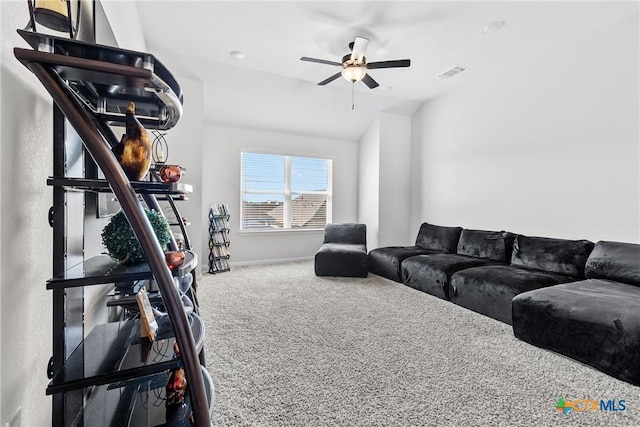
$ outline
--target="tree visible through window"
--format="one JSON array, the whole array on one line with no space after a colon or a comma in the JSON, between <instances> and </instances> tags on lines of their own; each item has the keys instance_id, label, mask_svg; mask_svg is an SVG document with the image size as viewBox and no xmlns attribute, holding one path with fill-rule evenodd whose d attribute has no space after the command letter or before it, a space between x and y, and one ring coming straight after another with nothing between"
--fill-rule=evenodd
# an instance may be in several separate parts
<instances>
[{"instance_id":1,"label":"tree visible through window","mask_svg":"<svg viewBox=\"0 0 640 427\"><path fill-rule=\"evenodd\" d=\"M332 161L328 159L257 153L242 152L241 209L241 230L293 229L314 229L323 228L331 219L331 191Z\"/></svg>"}]
</instances>

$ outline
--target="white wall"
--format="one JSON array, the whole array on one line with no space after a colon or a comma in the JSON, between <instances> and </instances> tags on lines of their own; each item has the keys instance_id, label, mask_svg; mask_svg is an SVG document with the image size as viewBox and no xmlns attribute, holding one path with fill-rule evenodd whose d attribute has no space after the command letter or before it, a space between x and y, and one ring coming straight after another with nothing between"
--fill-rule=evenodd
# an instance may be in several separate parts
<instances>
[{"instance_id":1,"label":"white wall","mask_svg":"<svg viewBox=\"0 0 640 427\"><path fill-rule=\"evenodd\" d=\"M380 116L378 116L361 139L359 143L358 174L358 222L366 224L367 228L367 246L369 250L378 247L380 191Z\"/></svg>"},{"instance_id":2,"label":"white wall","mask_svg":"<svg viewBox=\"0 0 640 427\"><path fill-rule=\"evenodd\" d=\"M416 236L410 237L409 221L411 203L410 194L411 117L383 112L378 115L360 141L359 148L359 179L358 222L367 224L367 245L369 250L379 247L408 245Z\"/></svg>"},{"instance_id":3,"label":"white wall","mask_svg":"<svg viewBox=\"0 0 640 427\"><path fill-rule=\"evenodd\" d=\"M0 52L0 130L2 129L2 118L3 114L1 114L2 108L2 83L1 76L3 71L2 64L4 57L4 44L2 44L2 52ZM3 336L2 328L0 326L0 399L4 398L2 383L3 376L2 361L3 345L2 347ZM0 321L2 318L3 311L2 284L2 264L0 261ZM0 242L4 241L4 234L2 224L2 212L0 208ZM2 10L0 6L0 35L2 35L4 40L2 13L1 15ZM2 132L0 131L0 165L2 165L2 140L3 142ZM4 423L6 418L3 414L2 404L0 402L0 423ZM3 195L3 189L2 180L0 180L0 197ZM0 259L2 259L3 251L2 245L0 243Z\"/></svg>"},{"instance_id":4,"label":"white wall","mask_svg":"<svg viewBox=\"0 0 640 427\"><path fill-rule=\"evenodd\" d=\"M2 52L0 52L0 130L2 129L2 85L1 81L2 67L2 62L4 58L4 45L2 45ZM2 355L3 351L2 340L3 336L2 329L0 326L0 399L3 398L2 378ZM3 308L2 288L3 290L2 283L2 263L0 263L0 321L2 318ZM2 212L0 208L0 242L4 241L4 235L2 227ZM2 132L0 131L0 165L2 165ZM0 423L4 423L5 417L3 415L2 406L0 402ZM3 35L4 40L3 23L0 14L0 35ZM0 197L3 193L2 179L0 180ZM0 259L2 259L3 251L2 245L0 243ZM0 12L3 10L0 7Z\"/></svg>"},{"instance_id":5,"label":"white wall","mask_svg":"<svg viewBox=\"0 0 640 427\"><path fill-rule=\"evenodd\" d=\"M387 246L405 246L416 240L417 229L410 231L408 218L410 214L410 170L411 130L411 117L402 115L387 113L380 113L380 158L379 189L380 193L378 245L382 247Z\"/></svg>"},{"instance_id":6,"label":"white wall","mask_svg":"<svg viewBox=\"0 0 640 427\"><path fill-rule=\"evenodd\" d=\"M638 19L637 15L498 74L492 78L427 103L414 116L412 169L414 205L411 222L414 230L422 220L438 224L497 230L504 229L523 234L596 240L614 240L636 242L640 239L639 48Z\"/></svg>"},{"instance_id":7,"label":"white wall","mask_svg":"<svg viewBox=\"0 0 640 427\"><path fill-rule=\"evenodd\" d=\"M111 28L116 39L119 47L136 51L147 52L146 43L140 21L140 16L135 1L111 0L100 0L103 9L110 22Z\"/></svg>"},{"instance_id":8,"label":"white wall","mask_svg":"<svg viewBox=\"0 0 640 427\"><path fill-rule=\"evenodd\" d=\"M256 150L273 153L323 157L333 159L333 222L356 222L357 216L358 142L317 138L298 135L214 126L205 126L205 142L203 148L203 208L208 211L208 206L214 203L227 203L231 211L231 264L263 262L312 257L323 242L323 231L253 233L239 234L240 189L241 167L240 154L242 150ZM202 223L203 247L203 259L208 252L208 220L205 216Z\"/></svg>"},{"instance_id":9,"label":"white wall","mask_svg":"<svg viewBox=\"0 0 640 427\"><path fill-rule=\"evenodd\" d=\"M47 221L48 210L52 203L51 189L46 185L46 178L51 174L52 152L52 101L35 76L16 60L13 54L13 47L29 47L16 32L16 28L22 28L27 20L26 2L0 2L2 57L0 72L1 99L0 114L2 125L0 132L2 143L0 147L0 198L2 202L0 208L0 250L2 254L0 262L0 325L2 370L0 374L1 393L0 420L3 426L21 407L21 422L23 426L37 426L50 424L51 400L44 392L49 381L46 376L46 367L52 350L51 325L51 292L46 290L45 282L51 275L52 233Z\"/></svg>"}]
</instances>

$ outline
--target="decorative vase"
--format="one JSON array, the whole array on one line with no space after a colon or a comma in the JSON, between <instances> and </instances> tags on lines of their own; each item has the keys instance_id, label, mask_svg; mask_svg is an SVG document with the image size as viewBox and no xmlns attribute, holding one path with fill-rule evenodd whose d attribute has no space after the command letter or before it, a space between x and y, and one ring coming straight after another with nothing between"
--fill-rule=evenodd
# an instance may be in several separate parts
<instances>
[{"instance_id":1,"label":"decorative vase","mask_svg":"<svg viewBox=\"0 0 640 427\"><path fill-rule=\"evenodd\" d=\"M165 165L161 167L159 172L161 180L164 182L176 182L180 180L182 175L182 170L180 166L176 165Z\"/></svg>"},{"instance_id":2,"label":"decorative vase","mask_svg":"<svg viewBox=\"0 0 640 427\"><path fill-rule=\"evenodd\" d=\"M169 251L165 253L165 259L166 263L170 270L174 270L181 266L184 262L185 256L184 252L178 251Z\"/></svg>"}]
</instances>

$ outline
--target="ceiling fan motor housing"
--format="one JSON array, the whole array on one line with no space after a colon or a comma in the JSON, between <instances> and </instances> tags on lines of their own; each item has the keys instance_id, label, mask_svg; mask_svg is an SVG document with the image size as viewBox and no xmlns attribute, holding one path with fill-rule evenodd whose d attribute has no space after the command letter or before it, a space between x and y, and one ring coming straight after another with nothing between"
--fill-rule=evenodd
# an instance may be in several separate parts
<instances>
[{"instance_id":1,"label":"ceiling fan motor housing","mask_svg":"<svg viewBox=\"0 0 640 427\"><path fill-rule=\"evenodd\" d=\"M342 65L345 69L349 66L362 66L366 65L366 59L363 55L362 60L363 61L351 60L351 53L350 53L342 57Z\"/></svg>"}]
</instances>

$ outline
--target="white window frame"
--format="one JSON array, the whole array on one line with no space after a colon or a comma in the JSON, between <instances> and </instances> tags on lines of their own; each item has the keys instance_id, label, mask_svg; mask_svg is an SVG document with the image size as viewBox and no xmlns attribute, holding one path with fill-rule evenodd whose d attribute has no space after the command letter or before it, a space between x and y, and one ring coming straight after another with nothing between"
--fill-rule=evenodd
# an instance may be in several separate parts
<instances>
[{"instance_id":1,"label":"white window frame","mask_svg":"<svg viewBox=\"0 0 640 427\"><path fill-rule=\"evenodd\" d=\"M268 233L296 233L315 232L324 230L324 226L319 227L297 228L292 228L291 213L292 201L296 195L308 195L319 194L326 195L326 224L332 223L333 169L333 159L328 157L321 156L286 154L245 149L240 152L241 161L240 174L240 217L239 234ZM244 170L243 157L244 153L253 154L260 154L280 156L284 157L285 163L284 191L264 190L253 190L245 191L243 175ZM283 226L271 228L243 228L244 219L243 202L245 193L256 194L283 194L284 199L283 208ZM327 161L327 191L293 191L291 188L291 158L304 158L319 159Z\"/></svg>"}]
</instances>

